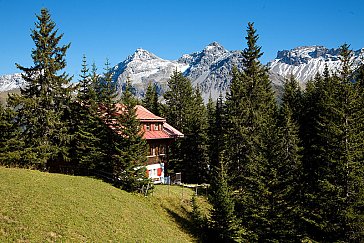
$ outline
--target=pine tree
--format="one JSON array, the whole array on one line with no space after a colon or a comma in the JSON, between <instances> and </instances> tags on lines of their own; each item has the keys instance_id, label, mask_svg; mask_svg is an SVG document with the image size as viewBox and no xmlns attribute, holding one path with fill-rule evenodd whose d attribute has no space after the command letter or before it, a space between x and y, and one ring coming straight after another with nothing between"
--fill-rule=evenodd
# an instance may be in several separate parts
<instances>
[{"instance_id":1,"label":"pine tree","mask_svg":"<svg viewBox=\"0 0 364 243\"><path fill-rule=\"evenodd\" d=\"M168 81L168 90L164 93L165 105L165 114L167 122L180 131L186 135L187 129L187 125L192 104L193 90L190 80L189 80L182 75L182 73L175 70ZM168 166L171 173L176 172L181 172L183 169L183 165L184 161L182 147L181 148L182 139L178 139L170 146L170 150L169 164Z\"/></svg>"},{"instance_id":2,"label":"pine tree","mask_svg":"<svg viewBox=\"0 0 364 243\"><path fill-rule=\"evenodd\" d=\"M105 155L104 159L100 162L103 163L99 166L103 169L102 170L109 173L113 173L113 166L115 153L116 149L119 145L121 138L120 134L115 130L115 123L118 118L118 110L117 106L116 106L119 102L116 85L112 82L112 74L109 61L106 60L103 76L104 77L100 78L96 84L96 89L97 99L99 106L98 111L103 122L104 126L100 127L99 133L99 137L102 151L104 151ZM91 75L95 79L95 73Z\"/></svg>"},{"instance_id":3,"label":"pine tree","mask_svg":"<svg viewBox=\"0 0 364 243\"><path fill-rule=\"evenodd\" d=\"M13 107L18 107L17 114L18 125L23 128L21 135L25 143L24 154L23 161L38 168L45 168L51 166L53 162L65 161L69 160L68 154L70 137L69 136L68 125L65 121L68 117L68 107L71 95L71 89L69 83L70 79L66 73L61 71L66 67L65 56L70 44L58 46L64 34L58 35L55 25L47 9L42 9L40 15L37 15L38 22L35 23L35 27L31 35L36 47L32 51L32 58L35 66L27 68L17 64L17 67L24 73L22 77L29 84L23 89L21 89L21 95L13 97L10 102Z\"/></svg>"},{"instance_id":4,"label":"pine tree","mask_svg":"<svg viewBox=\"0 0 364 243\"><path fill-rule=\"evenodd\" d=\"M217 242L243 242L243 237L246 232L242 229L236 216L234 209L234 203L232 191L228 184L228 179L225 168L223 160L219 161L219 166L213 167L210 183L210 190L209 201L212 205L211 214L211 230L209 236L209 240Z\"/></svg>"},{"instance_id":5,"label":"pine tree","mask_svg":"<svg viewBox=\"0 0 364 243\"><path fill-rule=\"evenodd\" d=\"M267 231L259 237L265 241L278 242L297 242L303 239L303 231L300 224L301 212L301 201L302 197L301 186L302 171L301 154L301 150L299 136L299 131L297 123L293 117L293 113L288 104L284 102L280 110L279 119L279 124L276 128L275 136L271 143L272 159L268 160L268 167L269 173L266 173L266 177L267 183L266 187L268 191L268 203L269 207L267 221Z\"/></svg>"},{"instance_id":6,"label":"pine tree","mask_svg":"<svg viewBox=\"0 0 364 243\"><path fill-rule=\"evenodd\" d=\"M150 82L147 89L144 99L142 101L143 106L153 113L154 114L158 116L160 115L160 105L158 101L158 96L157 89L156 85L151 82Z\"/></svg>"},{"instance_id":7,"label":"pine tree","mask_svg":"<svg viewBox=\"0 0 364 243\"><path fill-rule=\"evenodd\" d=\"M255 239L266 240L266 238L270 221L269 216L269 190L268 179L271 172L268 166L274 159L271 149L271 142L274 141L274 134L276 123L276 118L277 110L276 103L269 78L267 68L262 65L258 60L262 55L260 47L256 44L258 37L252 23L248 23L247 36L247 47L243 52L243 60L244 70L240 73L235 67L233 70L233 77L229 92L226 99L226 158L228 162L230 180L234 189L239 191L236 207L239 217L247 229L251 232L251 240Z\"/></svg>"},{"instance_id":8,"label":"pine tree","mask_svg":"<svg viewBox=\"0 0 364 243\"><path fill-rule=\"evenodd\" d=\"M73 113L73 132L74 134L72 144L73 158L76 164L77 164L85 169L92 169L100 167L99 162L103 160L105 155L102 150L99 137L100 129L102 130L104 125L99 118L98 110L98 106L94 80L90 77L96 73L96 68L94 65L92 74L90 74L87 65L86 57L83 55L82 67L76 100L72 103Z\"/></svg>"},{"instance_id":9,"label":"pine tree","mask_svg":"<svg viewBox=\"0 0 364 243\"><path fill-rule=\"evenodd\" d=\"M184 77L182 73L175 70L172 75L168 81L168 86L169 90L165 92L164 97L166 104L167 108L166 113L166 117L167 121L177 129L183 133L185 132L188 118L188 114L190 113L192 102L193 93L193 89L190 80Z\"/></svg>"},{"instance_id":10,"label":"pine tree","mask_svg":"<svg viewBox=\"0 0 364 243\"><path fill-rule=\"evenodd\" d=\"M130 80L127 80L125 90L122 94L121 101L122 101L121 112L119 109L119 114L115 131L122 138L115 148L115 154L113 157L114 162L113 167L113 171L114 175L117 179L117 185L123 189L129 191L135 191L141 188L149 182L146 176L144 164L146 160L147 151L146 142L142 137L142 132L140 123L136 115L136 107L137 101L131 91L131 85Z\"/></svg>"},{"instance_id":11,"label":"pine tree","mask_svg":"<svg viewBox=\"0 0 364 243\"><path fill-rule=\"evenodd\" d=\"M207 133L208 126L207 119L207 112L199 89L197 87L192 98L192 103L188 114L186 114L188 119L185 128L186 138L181 142L182 154L184 159L182 168L182 172L186 181L192 183L202 183L207 182L208 172L208 156Z\"/></svg>"},{"instance_id":12,"label":"pine tree","mask_svg":"<svg viewBox=\"0 0 364 243\"><path fill-rule=\"evenodd\" d=\"M21 158L22 152L21 150L24 145L20 139L19 141L19 134L20 130L16 123L14 123L16 112L8 107L3 107L0 102L0 164L8 166L17 165L19 166L21 162Z\"/></svg>"},{"instance_id":13,"label":"pine tree","mask_svg":"<svg viewBox=\"0 0 364 243\"><path fill-rule=\"evenodd\" d=\"M284 84L284 92L282 97L282 101L292 112L293 117L296 122L298 123L301 119L300 115L302 114L302 104L303 100L302 96L302 92L298 82L292 74L291 74L289 80L288 78Z\"/></svg>"},{"instance_id":14,"label":"pine tree","mask_svg":"<svg viewBox=\"0 0 364 243\"><path fill-rule=\"evenodd\" d=\"M362 107L360 103L360 95L352 80L352 73L350 61L352 55L348 45L342 45L341 50L342 67L333 76L325 73L321 83L317 84L319 114L315 119L315 128L317 132L317 138L312 145L316 150L316 155L313 162L315 164L314 171L318 176L314 178L316 183L313 188L311 196L312 201L309 218L309 233L313 239L323 241L360 241L363 236L361 210L359 205L363 205L363 193L361 189L363 184L363 169L362 165L363 157L362 151L363 147L363 132L361 128L362 120Z\"/></svg>"},{"instance_id":15,"label":"pine tree","mask_svg":"<svg viewBox=\"0 0 364 243\"><path fill-rule=\"evenodd\" d=\"M209 164L211 167L211 163L213 159L214 149L215 133L216 113L216 105L210 95L208 102L206 106L207 114L208 127L207 132L207 138L208 152L208 156Z\"/></svg>"}]
</instances>

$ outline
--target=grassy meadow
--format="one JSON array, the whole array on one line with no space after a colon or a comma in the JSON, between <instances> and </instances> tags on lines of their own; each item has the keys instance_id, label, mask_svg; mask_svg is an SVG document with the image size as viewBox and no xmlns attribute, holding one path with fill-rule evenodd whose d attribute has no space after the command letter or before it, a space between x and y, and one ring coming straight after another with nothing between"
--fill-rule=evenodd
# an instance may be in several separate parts
<instances>
[{"instance_id":1,"label":"grassy meadow","mask_svg":"<svg viewBox=\"0 0 364 243\"><path fill-rule=\"evenodd\" d=\"M152 195L145 197L139 194L133 194L125 192L97 179L57 174L53 174L23 169L0 167L0 242L19 241L23 242L66 241L78 242L82 241L93 242L104 242L108 241L121 242L192 242L197 240L189 230L187 225L191 224L189 214L191 210L191 197L194 191L176 186L168 186L164 185L156 186ZM198 204L207 205L202 197L198 197Z\"/></svg>"}]
</instances>

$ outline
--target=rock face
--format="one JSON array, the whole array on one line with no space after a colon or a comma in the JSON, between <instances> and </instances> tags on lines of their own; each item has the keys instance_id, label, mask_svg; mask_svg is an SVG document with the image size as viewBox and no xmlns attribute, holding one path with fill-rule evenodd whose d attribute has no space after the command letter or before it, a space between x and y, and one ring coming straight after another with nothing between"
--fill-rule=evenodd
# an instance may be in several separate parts
<instances>
[{"instance_id":1,"label":"rock face","mask_svg":"<svg viewBox=\"0 0 364 243\"><path fill-rule=\"evenodd\" d=\"M143 49L137 49L134 54L128 56L125 60L114 66L111 70L113 74L113 79L120 91L125 85L127 78L130 78L135 91L139 97L143 97L146 89L150 82L155 83L159 94L163 94L167 88L167 82L174 70L181 71L185 76L191 80L193 85L200 87L204 100L207 101L210 95L215 100L220 94L225 95L231 81L231 71L234 65L241 70L242 68L242 51L229 51L215 41L204 48L202 51L190 54L186 54L177 60L165 60ZM284 80L292 74L296 77L302 86L304 87L307 81L313 78L318 72L322 73L326 64L330 70L340 70L340 64L339 49L329 49L322 46L303 46L288 50L278 51L276 58L267 64L269 68L269 74L274 90L279 94L282 90ZM6 91L24 86L25 82L21 79L21 74L0 76L0 92ZM355 66L362 62L364 55L364 48L354 52L353 61Z\"/></svg>"},{"instance_id":2,"label":"rock face","mask_svg":"<svg viewBox=\"0 0 364 243\"><path fill-rule=\"evenodd\" d=\"M26 83L23 79L20 73L17 73L13 74L0 76L0 92L4 92L16 89L20 89L18 88L23 87L27 84Z\"/></svg>"},{"instance_id":3,"label":"rock face","mask_svg":"<svg viewBox=\"0 0 364 243\"><path fill-rule=\"evenodd\" d=\"M177 60L173 61L162 59L147 51L142 49L137 49L134 54L130 56L124 61L112 68L113 78L119 88L125 86L125 80L129 77L138 95L143 96L148 84L151 82L157 84L159 94L163 94L167 87L167 82L174 70L181 71L185 76L191 80L194 86L199 86L206 101L210 95L216 99L220 93L224 94L230 83L231 79L230 73L233 65L241 66L241 51L229 51L214 41L200 52L190 54L186 54Z\"/></svg>"},{"instance_id":4,"label":"rock face","mask_svg":"<svg viewBox=\"0 0 364 243\"><path fill-rule=\"evenodd\" d=\"M340 58L340 49L329 49L322 46L302 46L304 47L299 47L289 50L278 51L276 59L268 64L271 73L275 75L279 78L282 77L287 77L292 74L298 79L302 86L305 86L306 82L314 77L318 73L323 73L326 64L331 71L340 70L341 65ZM354 66L359 64L364 54L364 49L359 49L361 50L354 51L353 60ZM274 82L274 79L271 80Z\"/></svg>"}]
</instances>

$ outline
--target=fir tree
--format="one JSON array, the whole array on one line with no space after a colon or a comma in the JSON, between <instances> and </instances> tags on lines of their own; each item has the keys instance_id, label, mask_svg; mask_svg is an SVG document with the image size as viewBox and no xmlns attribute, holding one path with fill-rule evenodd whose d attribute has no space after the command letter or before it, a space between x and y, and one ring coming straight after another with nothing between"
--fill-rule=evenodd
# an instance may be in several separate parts
<instances>
[{"instance_id":1,"label":"fir tree","mask_svg":"<svg viewBox=\"0 0 364 243\"><path fill-rule=\"evenodd\" d=\"M16 113L11 109L7 107L3 107L0 102L0 164L8 166L17 165L21 165L21 158L22 152L21 150L24 145L20 139L19 141L19 134L20 130L16 123L14 123Z\"/></svg>"},{"instance_id":2,"label":"fir tree","mask_svg":"<svg viewBox=\"0 0 364 243\"><path fill-rule=\"evenodd\" d=\"M167 106L166 115L167 121L177 129L183 133L185 132L187 124L188 116L190 112L192 104L193 90L190 80L184 77L182 73L175 70L172 75L168 81L168 86L169 90L165 92L164 97Z\"/></svg>"},{"instance_id":3,"label":"fir tree","mask_svg":"<svg viewBox=\"0 0 364 243\"><path fill-rule=\"evenodd\" d=\"M293 117L297 124L300 120L300 114L302 114L302 98L302 92L298 82L293 75L294 74L291 74L289 80L288 78L284 84L284 92L282 97L282 101L292 112Z\"/></svg>"},{"instance_id":4,"label":"fir tree","mask_svg":"<svg viewBox=\"0 0 364 243\"><path fill-rule=\"evenodd\" d=\"M226 99L226 158L228 162L230 180L234 189L241 192L237 195L238 200L236 206L237 212L241 220L248 231L252 232L251 239L266 240L268 229L270 223L269 208L269 189L268 180L271 172L268 165L275 159L271 151L271 142L274 141L274 134L276 123L277 108L270 81L269 81L267 68L262 65L258 60L262 55L260 47L256 44L258 37L252 23L248 23L247 36L247 47L243 52L243 60L244 70L240 73L235 67L233 70L233 77L229 92Z\"/></svg>"},{"instance_id":5,"label":"fir tree","mask_svg":"<svg viewBox=\"0 0 364 243\"><path fill-rule=\"evenodd\" d=\"M208 124L207 123L207 112L199 89L197 87L192 98L193 103L192 103L189 111L190 113L186 115L188 119L185 128L186 137L181 143L183 157L184 159L182 168L182 172L186 181L192 183L200 183L207 182L208 172L208 156L207 133Z\"/></svg>"},{"instance_id":6,"label":"fir tree","mask_svg":"<svg viewBox=\"0 0 364 243\"><path fill-rule=\"evenodd\" d=\"M100 80L97 90L97 95L100 106L100 111L102 119L106 126L106 129L102 132L101 137L103 148L106 154L105 164L103 167L108 171L113 172L113 166L112 164L114 152L114 144L119 141L120 137L117 133L113 131L113 126L117 117L117 109L116 104L118 103L117 94L117 90L115 85L112 81L112 75L109 61L107 58L105 65L103 76Z\"/></svg>"},{"instance_id":7,"label":"fir tree","mask_svg":"<svg viewBox=\"0 0 364 243\"><path fill-rule=\"evenodd\" d=\"M137 102L131 91L131 83L127 79L125 91L122 93L121 102L122 100L121 112L119 109L119 115L117 119L117 124L115 131L121 138L120 142L116 144L115 151L116 152L113 157L113 171L114 175L117 179L117 185L123 189L129 191L136 191L149 182L146 176L144 164L146 160L147 151L146 142L142 137L142 132L140 123L136 115L136 106Z\"/></svg>"},{"instance_id":8,"label":"fir tree","mask_svg":"<svg viewBox=\"0 0 364 243\"><path fill-rule=\"evenodd\" d=\"M265 241L278 242L297 242L303 239L303 235L300 223L301 213L302 208L301 201L302 197L301 184L302 171L301 156L301 151L298 125L293 117L293 113L290 108L289 104L284 102L281 108L279 118L279 124L276 129L275 136L271 143L272 159L269 160L266 176L267 183L266 187L268 191L268 203L269 207L267 221L267 231L259 237Z\"/></svg>"},{"instance_id":9,"label":"fir tree","mask_svg":"<svg viewBox=\"0 0 364 243\"><path fill-rule=\"evenodd\" d=\"M98 110L98 106L94 81L91 75L95 75L96 71L94 65L92 74L90 74L87 65L86 57L83 55L82 67L76 100L73 102L74 126L72 146L75 163L87 169L93 169L99 167L99 162L104 159L104 154L102 151L99 136L104 125L99 118Z\"/></svg>"},{"instance_id":10,"label":"fir tree","mask_svg":"<svg viewBox=\"0 0 364 243\"><path fill-rule=\"evenodd\" d=\"M360 241L363 236L361 210L359 205L363 205L363 193L361 189L363 184L363 169L362 164L363 156L362 152L363 144L361 124L362 120L362 107L360 103L360 95L352 80L352 73L350 61L352 55L348 45L342 45L341 50L342 67L333 75L328 75L326 71L322 80L317 85L319 115L315 117L315 128L317 138L312 145L316 150L316 156L313 157L314 171L318 176L314 178L316 183L311 192L311 199L309 221L308 233L313 239L323 241Z\"/></svg>"},{"instance_id":11,"label":"fir tree","mask_svg":"<svg viewBox=\"0 0 364 243\"><path fill-rule=\"evenodd\" d=\"M157 89L156 85L151 82L148 85L148 87L144 98L142 101L143 106L153 113L154 114L158 116L160 115L160 105L158 101L158 96Z\"/></svg>"},{"instance_id":12,"label":"fir tree","mask_svg":"<svg viewBox=\"0 0 364 243\"><path fill-rule=\"evenodd\" d=\"M168 123L180 131L185 134L187 131L187 126L189 115L191 112L193 93L193 89L190 81L182 75L182 73L175 70L168 81L168 90L164 93L165 105L165 115ZM168 166L171 173L176 172L181 172L183 169L183 165L184 161L182 147L182 139L177 139L170 147L170 153L169 164Z\"/></svg>"},{"instance_id":13,"label":"fir tree","mask_svg":"<svg viewBox=\"0 0 364 243\"><path fill-rule=\"evenodd\" d=\"M219 166L214 167L211 178L210 183L210 190L209 201L212 205L211 214L211 230L209 235L210 241L221 242L242 242L245 231L241 227L235 213L234 208L234 203L232 191L228 184L228 179L224 165L223 159L219 162Z\"/></svg>"},{"instance_id":14,"label":"fir tree","mask_svg":"<svg viewBox=\"0 0 364 243\"><path fill-rule=\"evenodd\" d=\"M23 89L21 89L21 95L13 97L10 102L13 107L18 107L17 116L18 125L23 128L21 135L24 140L25 144L23 161L38 168L43 168L51 166L53 162L69 160L68 154L70 137L69 138L68 124L64 121L69 117L68 108L71 91L69 83L70 79L66 73L61 71L66 67L65 56L70 44L60 46L59 44L64 34L58 35L55 25L47 9L42 9L40 15L37 15L38 22L35 23L35 27L31 35L36 47L32 51L32 58L35 66L27 68L17 64L17 67L24 73L22 77L29 84Z\"/></svg>"}]
</instances>

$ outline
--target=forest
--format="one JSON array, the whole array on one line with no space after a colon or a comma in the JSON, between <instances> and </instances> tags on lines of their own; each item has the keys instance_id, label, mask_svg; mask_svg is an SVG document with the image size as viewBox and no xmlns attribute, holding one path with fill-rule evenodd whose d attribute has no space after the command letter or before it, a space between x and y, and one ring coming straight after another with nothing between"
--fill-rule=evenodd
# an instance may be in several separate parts
<instances>
[{"instance_id":1,"label":"forest","mask_svg":"<svg viewBox=\"0 0 364 243\"><path fill-rule=\"evenodd\" d=\"M0 106L0 164L4 166L31 168L43 171L84 175L91 171L101 171L110 176L113 185L129 192L135 192L149 182L142 164L146 161L147 146L141 135L141 129L135 113L135 104L142 104L153 113L166 118L168 123L185 134L185 138L176 140L170 148L169 173L181 172L185 183L209 183L208 199L212 207L209 216L200 215L197 204L193 216L206 241L231 242L363 242L364 236L364 66L354 66L351 58L353 53L348 44L340 46L341 68L319 74L302 89L293 76L286 78L282 97L275 97L268 74L268 68L259 61L262 54L258 41L259 37L253 23L248 23L246 31L246 46L243 50L243 69L234 68L231 73L233 78L226 96L204 103L198 86L193 88L191 81L176 70L168 81L168 90L163 95L163 104L158 97L156 87L150 84L144 98L140 100L133 95L132 80L127 80L120 96L112 77L108 60L101 76L95 64L89 65L85 55L82 61L82 70L77 84L71 83L71 77L63 71L66 66L65 55L71 44L59 45L63 35L59 34L48 10L42 8L31 34L35 47L30 51L34 66L28 67L16 64L28 84L19 94L10 94L6 106ZM116 103L123 103L124 113L116 116Z\"/></svg>"}]
</instances>

